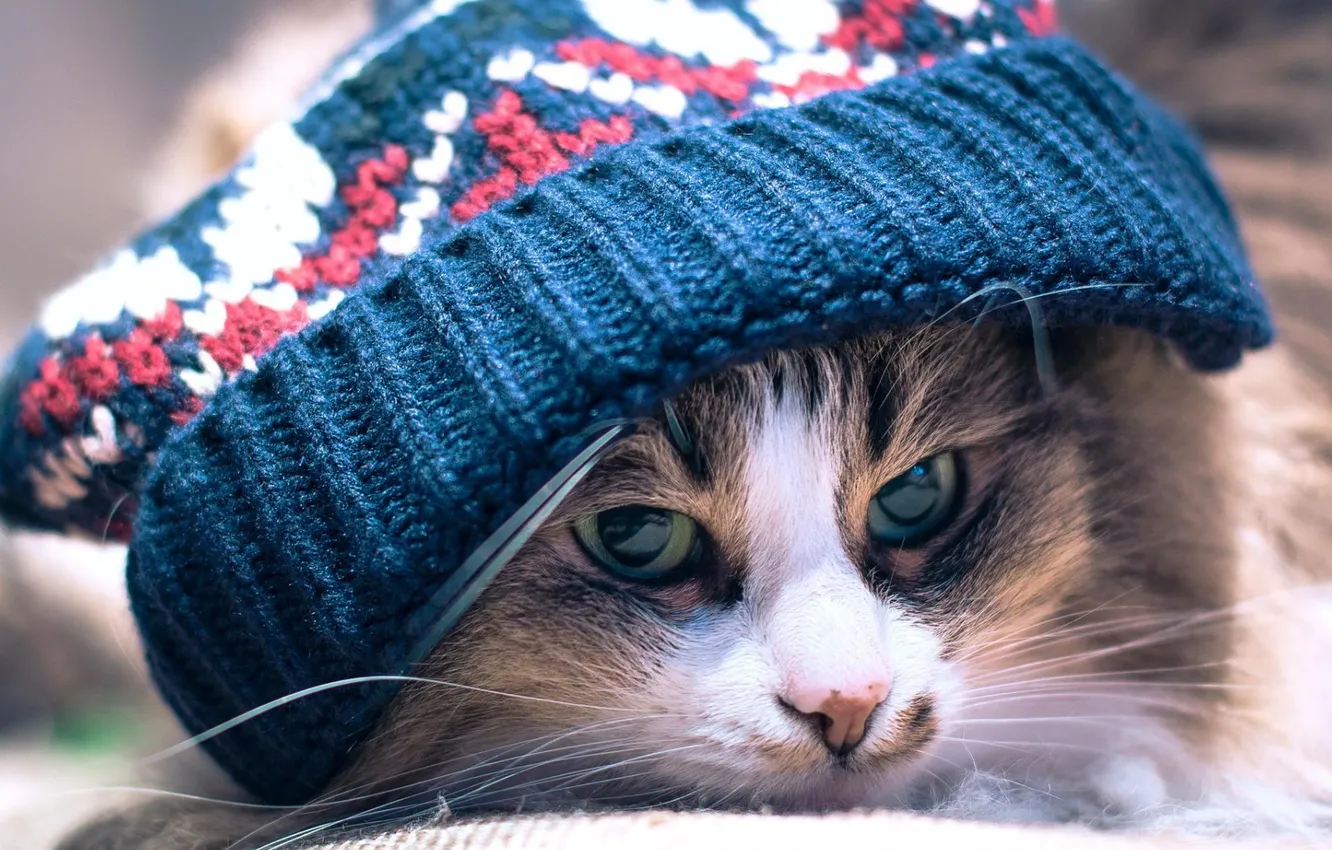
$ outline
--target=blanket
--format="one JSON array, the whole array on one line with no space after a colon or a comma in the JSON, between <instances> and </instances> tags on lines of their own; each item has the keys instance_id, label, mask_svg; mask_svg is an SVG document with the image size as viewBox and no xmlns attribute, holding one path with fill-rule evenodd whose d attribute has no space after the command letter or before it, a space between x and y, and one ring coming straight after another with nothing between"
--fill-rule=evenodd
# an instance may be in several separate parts
<instances>
[{"instance_id":1,"label":"blanket","mask_svg":"<svg viewBox=\"0 0 1332 850\"><path fill-rule=\"evenodd\" d=\"M1200 847L1196 840L1183 837L1097 833L1082 829L979 823L933 819L920 816L887 812L816 816L776 816L711 813L652 813L603 815L541 815L466 821L445 825L427 825L373 837L353 838L319 846L318 850L582 850L660 850L765 847L980 847L990 850L1052 850L1168 850ZM1219 842L1208 846L1233 850L1296 848L1332 846L1332 842L1266 839L1259 841Z\"/></svg>"}]
</instances>

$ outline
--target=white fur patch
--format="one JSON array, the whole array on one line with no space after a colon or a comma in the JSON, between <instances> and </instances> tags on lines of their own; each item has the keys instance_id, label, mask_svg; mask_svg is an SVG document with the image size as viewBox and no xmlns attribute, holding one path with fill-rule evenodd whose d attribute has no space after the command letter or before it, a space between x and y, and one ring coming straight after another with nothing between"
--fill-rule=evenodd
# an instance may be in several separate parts
<instances>
[{"instance_id":1,"label":"white fur patch","mask_svg":"<svg viewBox=\"0 0 1332 850\"><path fill-rule=\"evenodd\" d=\"M836 483L841 460L832 438L807 417L794 392L767 412L762 427L753 435L748 464L747 512L750 573L747 590L766 645L778 665L787 701L799 705L799 696L811 693L856 690L871 681L888 681L893 671L877 625L880 606L843 549L837 517Z\"/></svg>"},{"instance_id":2,"label":"white fur patch","mask_svg":"<svg viewBox=\"0 0 1332 850\"><path fill-rule=\"evenodd\" d=\"M1153 761L1143 757L1119 757L1105 760L1092 771L1092 782L1102 798L1109 804L1124 812L1138 812L1163 805L1167 799L1167 789L1158 767Z\"/></svg>"}]
</instances>

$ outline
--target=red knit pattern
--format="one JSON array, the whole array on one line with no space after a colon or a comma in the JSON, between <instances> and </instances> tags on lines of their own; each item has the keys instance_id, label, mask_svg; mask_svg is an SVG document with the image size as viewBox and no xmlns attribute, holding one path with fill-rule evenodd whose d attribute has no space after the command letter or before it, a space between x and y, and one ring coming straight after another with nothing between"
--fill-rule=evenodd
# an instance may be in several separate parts
<instances>
[{"instance_id":1,"label":"red knit pattern","mask_svg":"<svg viewBox=\"0 0 1332 850\"><path fill-rule=\"evenodd\" d=\"M107 344L99 334L92 334L83 342L83 352L63 361L54 355L47 357L40 366L38 378L26 387L21 397L20 423L31 435L40 436L45 431L44 415L49 416L66 432L72 430L83 414L83 400L98 402L111 398L119 387L122 375L132 384L144 387L163 387L171 381L171 367L160 344L178 339L182 326L182 316L179 305L168 301L161 316L141 322L126 339Z\"/></svg>"},{"instance_id":2,"label":"red knit pattern","mask_svg":"<svg viewBox=\"0 0 1332 850\"><path fill-rule=\"evenodd\" d=\"M732 101L741 101L748 97L751 86L758 80L755 62L746 60L731 66L688 67L676 56L657 57L646 54L631 45L594 38L559 43L556 49L560 58L594 68L604 65L639 82L655 81L676 87L687 95L692 95L700 89L719 98Z\"/></svg>"},{"instance_id":3,"label":"red knit pattern","mask_svg":"<svg viewBox=\"0 0 1332 850\"><path fill-rule=\"evenodd\" d=\"M181 426L186 424L204 408L203 400L193 394L184 398L179 407L171 412L170 417L174 424Z\"/></svg>"},{"instance_id":4,"label":"red knit pattern","mask_svg":"<svg viewBox=\"0 0 1332 850\"><path fill-rule=\"evenodd\" d=\"M305 304L299 301L288 311L277 311L246 298L239 303L227 305L227 316L225 328L220 335L199 337L200 346L211 355L221 368L228 372L237 372L243 368L245 355L257 356L269 352L283 335L296 332L309 322Z\"/></svg>"},{"instance_id":5,"label":"red knit pattern","mask_svg":"<svg viewBox=\"0 0 1332 850\"><path fill-rule=\"evenodd\" d=\"M1036 0L1035 8L1031 10L1020 8L1017 11L1024 25L1032 35L1039 37L1053 35L1058 30L1058 17L1054 0Z\"/></svg>"},{"instance_id":6,"label":"red knit pattern","mask_svg":"<svg viewBox=\"0 0 1332 850\"><path fill-rule=\"evenodd\" d=\"M905 43L905 34L901 19L912 11L916 4L916 0L865 0L860 14L845 16L836 31L823 37L826 44L851 52L863 42L880 51L899 50Z\"/></svg>"},{"instance_id":7,"label":"red knit pattern","mask_svg":"<svg viewBox=\"0 0 1332 850\"><path fill-rule=\"evenodd\" d=\"M275 276L278 281L288 283L300 292L311 292L320 281L340 287L349 287L359 281L362 260L376 253L379 235L397 222L398 204L388 187L401 183L409 166L409 153L400 145L390 144L385 146L382 158L367 160L357 167L355 181L339 187L339 195L352 211L348 221L331 235L328 249L322 253L305 256L298 267L278 271Z\"/></svg>"},{"instance_id":8,"label":"red knit pattern","mask_svg":"<svg viewBox=\"0 0 1332 850\"><path fill-rule=\"evenodd\" d=\"M176 302L168 301L162 314L155 318L142 321L140 326L151 338L160 343L175 341L179 337L183 327L182 312L180 307Z\"/></svg>"},{"instance_id":9,"label":"red knit pattern","mask_svg":"<svg viewBox=\"0 0 1332 850\"><path fill-rule=\"evenodd\" d=\"M137 328L132 331L127 339L113 343L113 349L116 357L130 382L140 387L163 387L170 383L172 372L171 366L164 352L149 333L141 328Z\"/></svg>"},{"instance_id":10,"label":"red knit pattern","mask_svg":"<svg viewBox=\"0 0 1332 850\"><path fill-rule=\"evenodd\" d=\"M111 346L107 345L98 334L93 334L85 341L83 354L70 360L66 368L66 374L82 396L89 398L95 401L101 401L111 396L117 387L120 379L120 369L116 360L112 358L113 351Z\"/></svg>"},{"instance_id":11,"label":"red knit pattern","mask_svg":"<svg viewBox=\"0 0 1332 850\"><path fill-rule=\"evenodd\" d=\"M475 183L450 209L457 221L468 221L499 201L512 196L520 185L531 185L547 175L567 170L570 166L569 154L586 156L603 143L626 143L633 135L633 126L627 117L613 116L607 123L591 118L582 122L577 133L553 132L542 127L534 116L525 111L523 102L516 92L507 89L498 96L492 110L473 119L476 130L486 137L488 151L500 160L500 167L496 173Z\"/></svg>"},{"instance_id":12,"label":"red knit pattern","mask_svg":"<svg viewBox=\"0 0 1332 850\"><path fill-rule=\"evenodd\" d=\"M811 99L833 91L863 88L864 83L859 74L859 69L852 67L844 74L836 75L813 71L805 71L794 85L774 84L773 89L797 101Z\"/></svg>"},{"instance_id":13,"label":"red knit pattern","mask_svg":"<svg viewBox=\"0 0 1332 850\"><path fill-rule=\"evenodd\" d=\"M75 386L62 372L61 363L53 356L49 356L40 363L38 379L29 384L22 392L20 418L22 426L35 436L41 436L44 432L43 414L51 415L65 430L69 430L82 414L82 404Z\"/></svg>"}]
</instances>

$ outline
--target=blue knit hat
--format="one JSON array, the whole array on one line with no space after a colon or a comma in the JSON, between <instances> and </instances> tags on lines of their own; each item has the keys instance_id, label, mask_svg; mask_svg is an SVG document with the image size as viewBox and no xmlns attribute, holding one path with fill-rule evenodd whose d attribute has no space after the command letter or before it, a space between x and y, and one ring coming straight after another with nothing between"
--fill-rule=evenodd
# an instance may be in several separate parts
<instances>
[{"instance_id":1,"label":"blue knit hat","mask_svg":"<svg viewBox=\"0 0 1332 850\"><path fill-rule=\"evenodd\" d=\"M1042 295L1049 323L1138 325L1172 341L1197 369L1225 369L1273 335L1230 214L1189 135L1075 44L1054 35L1053 9L1041 0L490 0L385 1L386 22L331 71L297 120L266 132L237 171L48 305L0 389L0 508L17 524L131 540L128 584L154 676L164 696L196 734L290 693L346 678L407 673L482 588L518 513L530 521L612 435L596 423L640 418L697 379L776 348L827 342L894 326L976 315L966 298L1001 281ZM394 695L392 684L341 687L274 709L206 742L219 762L262 799L304 801L330 780Z\"/></svg>"}]
</instances>

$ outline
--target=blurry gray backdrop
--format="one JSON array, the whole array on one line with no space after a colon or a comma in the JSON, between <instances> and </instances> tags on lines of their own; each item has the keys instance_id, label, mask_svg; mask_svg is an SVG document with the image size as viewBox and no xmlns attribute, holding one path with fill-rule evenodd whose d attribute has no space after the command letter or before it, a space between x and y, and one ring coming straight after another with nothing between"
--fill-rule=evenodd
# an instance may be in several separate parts
<instances>
[{"instance_id":1,"label":"blurry gray backdrop","mask_svg":"<svg viewBox=\"0 0 1332 850\"><path fill-rule=\"evenodd\" d=\"M287 5L290 0L0 0L0 347L7 353L45 295L80 274L138 225L136 202L141 174L192 81L227 54L247 23L261 12Z\"/></svg>"}]
</instances>

